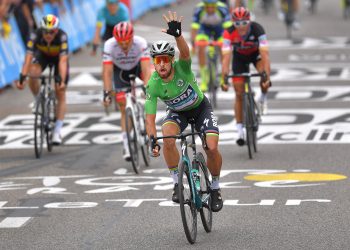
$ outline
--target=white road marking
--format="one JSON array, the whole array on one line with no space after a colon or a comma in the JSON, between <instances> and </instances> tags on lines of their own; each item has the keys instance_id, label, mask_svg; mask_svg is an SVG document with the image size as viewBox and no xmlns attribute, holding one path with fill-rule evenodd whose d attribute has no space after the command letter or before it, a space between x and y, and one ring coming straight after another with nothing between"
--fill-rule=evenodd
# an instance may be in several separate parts
<instances>
[{"instance_id":1,"label":"white road marking","mask_svg":"<svg viewBox=\"0 0 350 250\"><path fill-rule=\"evenodd\" d=\"M21 227L31 219L33 218L31 217L8 217L1 221L0 224L0 228L17 228Z\"/></svg>"}]
</instances>

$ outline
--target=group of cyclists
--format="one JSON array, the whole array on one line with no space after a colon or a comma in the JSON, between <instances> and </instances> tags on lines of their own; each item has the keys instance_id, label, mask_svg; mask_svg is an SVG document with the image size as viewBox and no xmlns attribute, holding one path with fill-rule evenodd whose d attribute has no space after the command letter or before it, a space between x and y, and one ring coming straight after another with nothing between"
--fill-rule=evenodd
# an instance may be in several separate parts
<instances>
[{"instance_id":1,"label":"group of cyclists","mask_svg":"<svg viewBox=\"0 0 350 250\"><path fill-rule=\"evenodd\" d=\"M163 101L167 107L167 112L162 121L162 134L166 136L179 134L187 128L189 118L194 119L196 130L206 132L207 147L205 151L207 156L207 164L212 176L211 191L211 208L214 213L222 210L223 204L219 181L222 163L222 158L218 148L219 136L219 129L217 120L210 102L204 94L207 88L207 72L204 53L201 49L197 50L200 68L201 83L197 82L196 75L191 68L191 51L182 34L182 17L178 17L174 11L162 16L168 26L163 32L174 37L179 54L178 60L175 59L175 46L167 41L157 41L148 48L147 41L143 38L134 34L134 28L127 15L122 4L117 0L106 0L106 9L100 11L93 46L93 55L99 43L99 33L101 29L101 19L106 18L117 21L117 24L107 23L106 33L104 37L102 76L103 82L103 105L108 106L111 102L111 91L115 92L115 99L121 113L121 122L123 142L123 158L128 161L130 157L125 126L125 94L122 90L129 85L130 80L129 75L133 74L142 79L146 87L145 115L147 135L157 137L156 123L157 99ZM191 43L194 47L196 41L207 41L211 39L222 42L222 79L232 70L235 74L249 72L249 67L252 63L260 73L265 72L267 77L261 80L261 95L258 102L264 114L267 110L266 94L271 84L270 77L270 63L267 38L263 26L251 20L249 9L242 7L237 7L230 11L224 1L212 0L203 0L196 7L193 17ZM24 64L17 85L18 89L23 89L28 76L40 76L50 62L55 65L55 85L58 102L57 117L53 138L55 144L62 144L61 130L66 109L65 93L69 77L67 34L59 28L59 19L51 14L44 17L41 22L40 29L32 33L27 43L27 52ZM173 202L179 202L178 169L179 153L175 144L175 139L164 139L163 154L174 184L172 198ZM238 134L237 145L244 145L244 133L242 123L242 104L243 82L242 78L233 78L232 84L236 93L235 110ZM29 77L29 86L34 96L38 93L39 83ZM161 147L156 142L150 153L154 157L159 156ZM221 89L227 91L229 87L221 80ZM154 66L155 72L151 72L151 59Z\"/></svg>"}]
</instances>

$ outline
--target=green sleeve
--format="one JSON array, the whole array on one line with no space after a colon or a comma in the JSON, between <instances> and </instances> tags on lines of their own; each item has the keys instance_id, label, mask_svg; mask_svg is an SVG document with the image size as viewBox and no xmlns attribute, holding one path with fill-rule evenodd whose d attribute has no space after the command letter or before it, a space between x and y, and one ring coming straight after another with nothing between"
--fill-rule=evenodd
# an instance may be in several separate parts
<instances>
[{"instance_id":1,"label":"green sleeve","mask_svg":"<svg viewBox=\"0 0 350 250\"><path fill-rule=\"evenodd\" d=\"M191 66L191 59L187 60L184 60L180 59L179 58L178 63L180 67L183 72L183 73L187 74L191 74L192 73Z\"/></svg>"},{"instance_id":2,"label":"green sleeve","mask_svg":"<svg viewBox=\"0 0 350 250\"><path fill-rule=\"evenodd\" d=\"M145 110L146 114L156 114L157 108L157 96L154 92L151 87L151 82L149 81L146 87L146 95Z\"/></svg>"}]
</instances>

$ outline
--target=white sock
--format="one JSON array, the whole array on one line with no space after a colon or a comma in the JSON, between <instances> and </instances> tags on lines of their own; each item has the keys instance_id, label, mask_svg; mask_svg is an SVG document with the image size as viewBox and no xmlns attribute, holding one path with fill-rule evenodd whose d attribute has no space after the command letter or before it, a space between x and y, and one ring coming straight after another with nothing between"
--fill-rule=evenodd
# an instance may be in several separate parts
<instances>
[{"instance_id":1,"label":"white sock","mask_svg":"<svg viewBox=\"0 0 350 250\"><path fill-rule=\"evenodd\" d=\"M61 129L63 126L63 120L56 120L55 127L54 133L55 132L56 133L60 133Z\"/></svg>"},{"instance_id":2,"label":"white sock","mask_svg":"<svg viewBox=\"0 0 350 250\"><path fill-rule=\"evenodd\" d=\"M241 123L237 123L236 126L239 136L240 137L242 137L244 135L243 130L243 124Z\"/></svg>"},{"instance_id":3,"label":"white sock","mask_svg":"<svg viewBox=\"0 0 350 250\"><path fill-rule=\"evenodd\" d=\"M123 145L124 149L128 149L129 146L128 145L127 133L126 132L122 132Z\"/></svg>"},{"instance_id":4,"label":"white sock","mask_svg":"<svg viewBox=\"0 0 350 250\"><path fill-rule=\"evenodd\" d=\"M219 176L212 176L212 182L210 187L213 191L214 190L220 189L219 180Z\"/></svg>"},{"instance_id":5,"label":"white sock","mask_svg":"<svg viewBox=\"0 0 350 250\"><path fill-rule=\"evenodd\" d=\"M267 101L267 94L265 93L261 93L259 100L259 101L263 103Z\"/></svg>"}]
</instances>

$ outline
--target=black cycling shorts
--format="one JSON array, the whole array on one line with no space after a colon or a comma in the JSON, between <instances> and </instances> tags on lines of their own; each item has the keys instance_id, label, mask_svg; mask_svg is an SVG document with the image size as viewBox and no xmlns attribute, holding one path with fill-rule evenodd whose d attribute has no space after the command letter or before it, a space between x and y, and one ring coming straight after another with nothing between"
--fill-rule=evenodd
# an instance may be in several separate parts
<instances>
[{"instance_id":1,"label":"black cycling shorts","mask_svg":"<svg viewBox=\"0 0 350 250\"><path fill-rule=\"evenodd\" d=\"M130 74L137 75L135 76L141 78L141 63L139 62L137 66L130 70L123 70L119 68L114 65L114 70L113 68L114 76L114 88L117 92L119 90L117 89L125 88L130 86L130 78L129 76Z\"/></svg>"},{"instance_id":2,"label":"black cycling shorts","mask_svg":"<svg viewBox=\"0 0 350 250\"><path fill-rule=\"evenodd\" d=\"M34 55L32 62L34 64L38 64L42 67L41 68L43 72L49 64L53 64L54 66L54 76L59 76L59 56L51 57L46 55L42 53L37 51ZM67 86L69 79L69 64L68 62L67 69L67 73L65 83Z\"/></svg>"},{"instance_id":3,"label":"black cycling shorts","mask_svg":"<svg viewBox=\"0 0 350 250\"><path fill-rule=\"evenodd\" d=\"M219 130L216 117L213 112L212 106L205 95L204 98L198 107L188 111L184 111L180 112L169 109L168 108L167 113L162 122L162 126L168 122L172 122L176 123L179 127L181 133L187 128L188 124L188 118L194 118L195 122L195 127L196 131L200 132L200 131L204 130L206 134L210 133L219 135Z\"/></svg>"},{"instance_id":4,"label":"black cycling shorts","mask_svg":"<svg viewBox=\"0 0 350 250\"><path fill-rule=\"evenodd\" d=\"M232 70L234 74L249 73L250 71L249 67L250 63L253 63L255 67L257 63L257 62L261 60L261 57L259 52L256 52L251 55L243 55L235 51L233 54L232 66Z\"/></svg>"}]
</instances>

